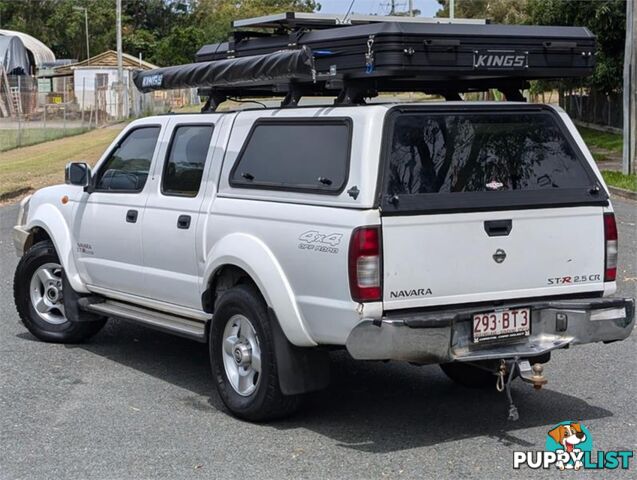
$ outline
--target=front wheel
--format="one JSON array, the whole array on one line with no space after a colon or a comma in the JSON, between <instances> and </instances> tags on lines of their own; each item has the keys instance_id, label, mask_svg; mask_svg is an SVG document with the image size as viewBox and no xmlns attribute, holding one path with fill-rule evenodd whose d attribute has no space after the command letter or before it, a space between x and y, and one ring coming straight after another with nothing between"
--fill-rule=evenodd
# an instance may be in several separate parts
<instances>
[{"instance_id":1,"label":"front wheel","mask_svg":"<svg viewBox=\"0 0 637 480\"><path fill-rule=\"evenodd\" d=\"M255 288L247 285L239 285L225 292L216 306L212 325L210 329L209 350L213 374L219 395L226 406L237 417L252 421L264 421L288 416L298 408L301 398L297 395L287 396L282 393L279 384L273 338L265 303Z\"/></svg>"},{"instance_id":2,"label":"front wheel","mask_svg":"<svg viewBox=\"0 0 637 480\"><path fill-rule=\"evenodd\" d=\"M53 244L49 240L35 244L21 259L14 275L14 301L21 320L30 333L42 341L61 343L79 343L96 334L105 324L105 319L88 322L72 322L66 317L64 305L63 270Z\"/></svg>"}]
</instances>

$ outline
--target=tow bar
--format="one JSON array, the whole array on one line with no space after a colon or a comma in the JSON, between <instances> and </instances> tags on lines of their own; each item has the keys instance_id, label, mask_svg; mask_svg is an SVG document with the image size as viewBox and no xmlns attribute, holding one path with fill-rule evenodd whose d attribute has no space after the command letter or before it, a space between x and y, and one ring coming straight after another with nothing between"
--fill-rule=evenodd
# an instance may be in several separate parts
<instances>
[{"instance_id":1,"label":"tow bar","mask_svg":"<svg viewBox=\"0 0 637 480\"><path fill-rule=\"evenodd\" d=\"M517 356L509 364L502 358L497 372L496 389L499 392L505 392L509 403L508 420L513 421L519 420L519 412L512 399L511 384L517 370L521 379L526 382L532 384L535 390L539 390L548 382L543 375L544 368L541 364L536 363L531 366L529 360L520 360Z\"/></svg>"}]
</instances>

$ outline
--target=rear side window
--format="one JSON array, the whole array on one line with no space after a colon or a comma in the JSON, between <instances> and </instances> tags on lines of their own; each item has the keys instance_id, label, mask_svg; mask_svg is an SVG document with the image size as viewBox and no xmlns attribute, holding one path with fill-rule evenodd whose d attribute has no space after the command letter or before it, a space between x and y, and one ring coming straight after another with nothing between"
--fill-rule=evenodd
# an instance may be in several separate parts
<instances>
[{"instance_id":1,"label":"rear side window","mask_svg":"<svg viewBox=\"0 0 637 480\"><path fill-rule=\"evenodd\" d=\"M584 203L596 200L606 200L605 194L595 189L595 177L555 115L549 111L531 110L527 111L494 111L403 112L394 117L390 133L384 180L384 203L393 209L440 210L496 207L503 208L544 204Z\"/></svg>"},{"instance_id":2,"label":"rear side window","mask_svg":"<svg viewBox=\"0 0 637 480\"><path fill-rule=\"evenodd\" d=\"M95 186L97 190L121 192L140 192L145 185L160 131L160 126L140 127L130 131L127 135L112 152L99 171Z\"/></svg>"},{"instance_id":3,"label":"rear side window","mask_svg":"<svg viewBox=\"0 0 637 480\"><path fill-rule=\"evenodd\" d=\"M351 122L345 119L312 121L304 120L289 120L281 121L256 123L230 175L230 185L238 187L247 187L301 191L311 191L317 193L338 193L345 187L348 173L351 139Z\"/></svg>"},{"instance_id":4,"label":"rear side window","mask_svg":"<svg viewBox=\"0 0 637 480\"><path fill-rule=\"evenodd\" d=\"M162 193L166 195L187 196L196 196L199 191L203 172L213 130L213 125L183 125L175 128L164 168L162 180Z\"/></svg>"}]
</instances>

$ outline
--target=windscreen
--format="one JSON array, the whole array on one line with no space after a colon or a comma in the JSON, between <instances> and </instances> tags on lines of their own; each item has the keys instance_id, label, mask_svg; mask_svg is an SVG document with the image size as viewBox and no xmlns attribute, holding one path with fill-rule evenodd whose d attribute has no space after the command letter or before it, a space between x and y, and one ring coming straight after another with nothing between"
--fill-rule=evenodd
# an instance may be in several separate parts
<instances>
[{"instance_id":1,"label":"windscreen","mask_svg":"<svg viewBox=\"0 0 637 480\"><path fill-rule=\"evenodd\" d=\"M462 203L462 194L470 194L471 200L481 199L481 203L503 199L502 193L529 192L528 198L541 198L537 192L544 192L559 201L559 190L578 191L588 199L595 181L584 162L554 115L548 111L508 112L488 112L402 113L395 117L390 139L391 143L383 193L397 205L407 197L435 194L459 194L446 196L448 202Z\"/></svg>"}]
</instances>

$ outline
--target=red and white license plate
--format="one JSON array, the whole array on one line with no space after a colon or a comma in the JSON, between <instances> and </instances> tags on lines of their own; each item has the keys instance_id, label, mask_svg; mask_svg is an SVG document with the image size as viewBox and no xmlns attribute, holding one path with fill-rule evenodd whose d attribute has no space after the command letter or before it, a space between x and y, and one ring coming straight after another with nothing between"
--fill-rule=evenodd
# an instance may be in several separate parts
<instances>
[{"instance_id":1,"label":"red and white license plate","mask_svg":"<svg viewBox=\"0 0 637 480\"><path fill-rule=\"evenodd\" d=\"M521 308L473 314L473 342L477 343L489 340L510 338L530 335L531 317L531 313L529 308Z\"/></svg>"}]
</instances>

